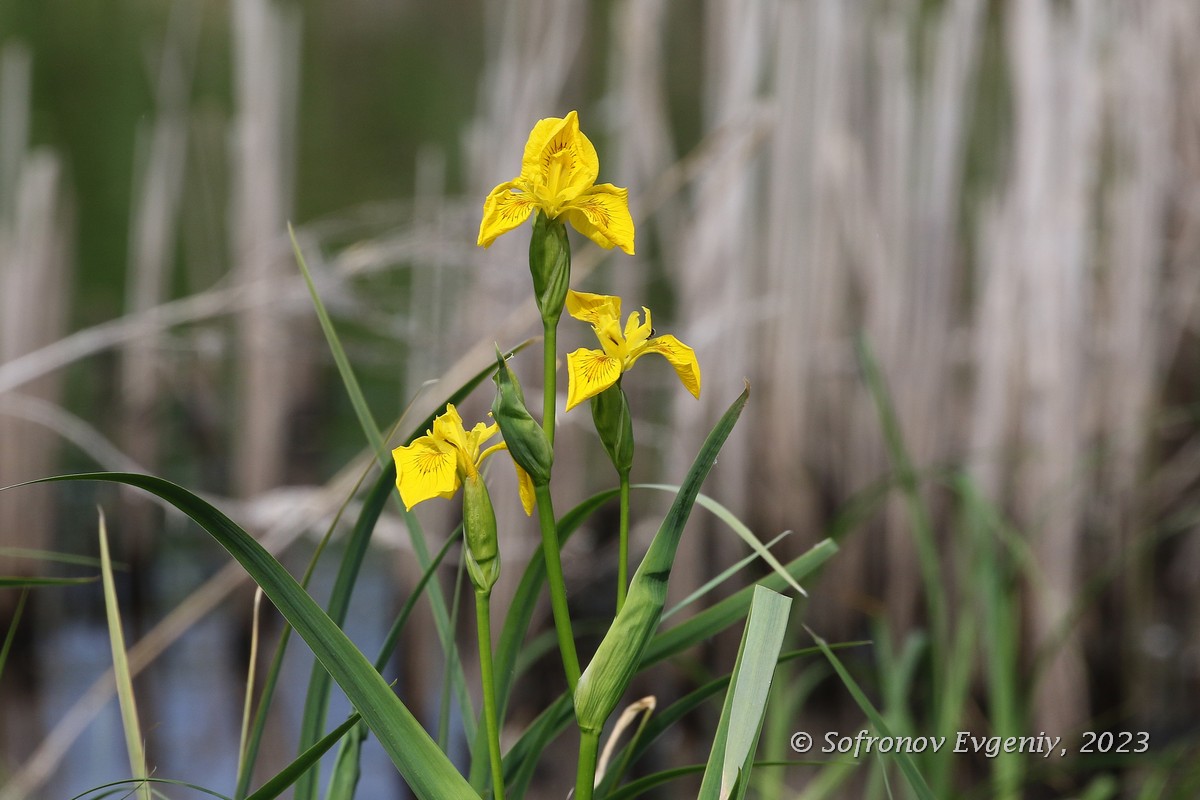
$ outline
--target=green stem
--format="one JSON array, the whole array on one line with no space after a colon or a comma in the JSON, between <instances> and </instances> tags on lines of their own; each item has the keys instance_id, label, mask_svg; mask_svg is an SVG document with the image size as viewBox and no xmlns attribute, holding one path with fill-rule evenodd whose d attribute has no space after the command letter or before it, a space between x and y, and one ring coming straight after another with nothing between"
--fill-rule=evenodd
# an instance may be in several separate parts
<instances>
[{"instance_id":1,"label":"green stem","mask_svg":"<svg viewBox=\"0 0 1200 800\"><path fill-rule=\"evenodd\" d=\"M556 333L558 318L552 320L543 318L544 337L543 342L543 416L542 420L543 430L551 447L554 443L556 408Z\"/></svg>"},{"instance_id":2,"label":"green stem","mask_svg":"<svg viewBox=\"0 0 1200 800\"><path fill-rule=\"evenodd\" d=\"M576 788L574 794L574 800L591 800L593 794L597 756L599 745L599 732L593 732L581 731L581 736Z\"/></svg>"},{"instance_id":3,"label":"green stem","mask_svg":"<svg viewBox=\"0 0 1200 800\"><path fill-rule=\"evenodd\" d=\"M504 800L504 779L499 738L499 720L498 720L490 624L490 591L484 592L476 591L476 616L479 645L479 658L484 705L484 713L492 775L494 800Z\"/></svg>"},{"instance_id":4,"label":"green stem","mask_svg":"<svg viewBox=\"0 0 1200 800\"><path fill-rule=\"evenodd\" d=\"M619 555L617 595L616 609L619 614L626 600L628 581L629 539L630 489L629 472L625 472L620 475L620 498Z\"/></svg>"},{"instance_id":5,"label":"green stem","mask_svg":"<svg viewBox=\"0 0 1200 800\"><path fill-rule=\"evenodd\" d=\"M537 506L553 614L559 646L569 690L573 695L580 676L580 669L575 647L560 556L556 523L548 485L536 485L535 489Z\"/></svg>"}]
</instances>

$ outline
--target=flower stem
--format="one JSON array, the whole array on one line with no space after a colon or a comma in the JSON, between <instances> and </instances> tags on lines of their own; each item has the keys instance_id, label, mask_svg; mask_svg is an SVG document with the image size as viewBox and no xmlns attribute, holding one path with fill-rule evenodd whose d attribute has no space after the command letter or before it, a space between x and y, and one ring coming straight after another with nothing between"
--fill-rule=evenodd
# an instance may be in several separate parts
<instances>
[{"instance_id":1,"label":"flower stem","mask_svg":"<svg viewBox=\"0 0 1200 800\"><path fill-rule=\"evenodd\" d=\"M543 319L544 336L543 341L543 365L544 369L543 382L543 430L551 447L554 443L556 408L556 333L558 318L551 319Z\"/></svg>"},{"instance_id":2,"label":"flower stem","mask_svg":"<svg viewBox=\"0 0 1200 800\"><path fill-rule=\"evenodd\" d=\"M580 675L580 669L574 641L560 556L556 523L548 485L536 485L535 489L538 513L552 607L558 641L569 690L573 694Z\"/></svg>"},{"instance_id":3,"label":"flower stem","mask_svg":"<svg viewBox=\"0 0 1200 800\"><path fill-rule=\"evenodd\" d=\"M599 744L599 732L581 731L581 736L576 788L573 796L574 800L591 800L593 794L597 756Z\"/></svg>"},{"instance_id":4,"label":"flower stem","mask_svg":"<svg viewBox=\"0 0 1200 800\"><path fill-rule=\"evenodd\" d=\"M492 651L490 623L490 591L480 591L476 590L476 616L479 645L479 658L484 704L484 713L492 775L494 800L504 800L504 780L499 739L499 730Z\"/></svg>"},{"instance_id":5,"label":"flower stem","mask_svg":"<svg viewBox=\"0 0 1200 800\"><path fill-rule=\"evenodd\" d=\"M619 494L620 508L618 577L616 610L619 614L626 600L628 581L629 539L630 489L629 472L625 472L620 475L620 490Z\"/></svg>"}]
</instances>

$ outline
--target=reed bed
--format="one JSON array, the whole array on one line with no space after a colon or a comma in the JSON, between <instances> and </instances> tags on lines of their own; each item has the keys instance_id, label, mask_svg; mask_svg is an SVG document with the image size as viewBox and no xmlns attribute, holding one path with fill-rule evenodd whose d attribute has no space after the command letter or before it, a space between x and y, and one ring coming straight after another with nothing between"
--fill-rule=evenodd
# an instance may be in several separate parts
<instances>
[{"instance_id":1,"label":"reed bed","mask_svg":"<svg viewBox=\"0 0 1200 800\"><path fill-rule=\"evenodd\" d=\"M1155 746L1146 758L1037 765L1015 758L922 757L915 762L937 796L1191 797L1196 634L1196 502L1200 465L1194 364L1200 323L1200 92L1200 11L1188 0L956 0L849 3L838 0L709 0L703 3L518 1L462 4L479 48L461 55L477 69L475 109L451 138L412 151L412 195L303 219L304 85L323 32L309 27L310 4L239 0L218 21L173 3L151 71L153 110L136 141L123 310L110 321L68 332L80 264L70 171L53 149L29 144L35 62L17 37L0 38L0 486L55 473L65 463L142 469L197 486L280 554L309 549L370 458L351 418L287 238L289 222L380 419L422 419L502 348L539 333L538 314L511 268L526 259L515 236L478 251L479 199L509 174L532 122L579 107L616 182L629 186L638 255L620 260L578 250L573 287L622 295L701 353L706 395L676 395L670 370L648 369L629 390L640 444L635 480L682 475L729 398L748 379L753 399L705 489L765 540L794 530L774 551L786 562L829 535L841 546L803 602L804 623L829 641L873 640L844 661L898 735L969 729L992 735L1148 730ZM108 676L31 740L18 732L37 712L20 672L0 679L0 799L43 796L58 767L116 691ZM434 605L413 617L400 687L428 726L470 699L450 694L455 668L476 686L475 645L438 640L447 625L474 642L454 603L454 570L444 567ZM780 666L758 757L785 760L789 732L870 726L848 686L822 662ZM160 613L150 585L128 578L139 605L128 665L135 676L230 595L250 636L245 577L228 565L170 613ZM42 562L6 552L73 546L80 522L48 493L0 496L0 576L38 571ZM884 797L905 770L891 761L755 772L755 797ZM565 575L583 619L602 619L615 572L616 542L604 517L563 548ZM693 520L675 564L670 597L682 600L748 551L719 518ZM163 559L162 530L181 530L173 514L130 499L107 522L116 555L143 577ZM508 473L492 488L506 567L491 601L503 608L534 550ZM726 633L653 684L675 700L734 663L740 640ZM425 567L391 511L377 543L394 562L395 597L406 597ZM196 108L194 84L216 55L201 43L219 25L230 78L225 106ZM554 475L559 502L611 487L607 464L581 457ZM334 32L368 48L372 21L395 33L402 23L365 2L346 9ZM717 711L652 750L650 765L705 759L695 740ZM602 453L582 411L559 419L559 452ZM513 719L526 724L545 696L531 686L514 696ZM655 513L632 521L634 550L650 545ZM36 594L41 627L60 624L63 607ZM428 530L447 529L456 515L445 508L419 511ZM269 744L265 764L283 766L290 743ZM564 783L549 766L530 792ZM17 598L0 590L0 631ZM342 436L335 460L311 443ZM804 647L813 641L794 623L788 641ZM568 349L585 344L585 332L563 332ZM464 405L463 419L487 413L480 401Z\"/></svg>"}]
</instances>

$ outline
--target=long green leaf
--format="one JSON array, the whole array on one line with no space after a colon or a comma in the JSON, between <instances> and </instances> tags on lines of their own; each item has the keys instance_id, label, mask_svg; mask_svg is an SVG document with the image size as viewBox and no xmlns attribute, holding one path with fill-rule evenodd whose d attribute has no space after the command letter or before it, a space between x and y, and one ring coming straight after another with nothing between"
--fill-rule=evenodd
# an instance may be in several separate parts
<instances>
[{"instance_id":1,"label":"long green leaf","mask_svg":"<svg viewBox=\"0 0 1200 800\"><path fill-rule=\"evenodd\" d=\"M135 698L114 582L104 515L100 511L98 530L99 546L106 616L113 662L115 680L132 777L142 782L138 784L137 793L142 800L151 800L151 789L143 780L148 776L142 737Z\"/></svg>"},{"instance_id":2,"label":"long green leaf","mask_svg":"<svg viewBox=\"0 0 1200 800\"><path fill-rule=\"evenodd\" d=\"M750 770L766 710L766 704L790 612L791 599L756 585L742 641L727 694L698 796L699 800L726 800L731 797L742 798L746 793Z\"/></svg>"},{"instance_id":3,"label":"long green leaf","mask_svg":"<svg viewBox=\"0 0 1200 800\"><path fill-rule=\"evenodd\" d=\"M360 719L359 713L352 713L348 719L309 747L296 759L252 794L245 800L274 800L302 776L311 773L311 769L331 747L356 726Z\"/></svg>"},{"instance_id":4,"label":"long green leaf","mask_svg":"<svg viewBox=\"0 0 1200 800\"><path fill-rule=\"evenodd\" d=\"M156 477L126 473L88 473L45 478L31 483L90 480L125 484L143 489L163 499L194 520L222 545L246 570L324 664L366 722L413 791L423 800L474 800L478 797L367 659L281 565L257 541L216 508L182 487Z\"/></svg>"},{"instance_id":5,"label":"long green leaf","mask_svg":"<svg viewBox=\"0 0 1200 800\"><path fill-rule=\"evenodd\" d=\"M639 662L660 621L667 594L667 584L683 530L700 489L747 401L750 390L748 386L723 415L704 442L659 530L631 581L626 601L579 680L574 696L575 712L582 730L598 732L617 705L637 670Z\"/></svg>"},{"instance_id":6,"label":"long green leaf","mask_svg":"<svg viewBox=\"0 0 1200 800\"><path fill-rule=\"evenodd\" d=\"M459 541L461 536L461 527L450 534L412 589L387 634L374 663L376 670L382 674L397 644L406 624L423 592L425 585L434 575L454 542ZM360 772L361 747L366 737L366 726L360 722L346 737L339 750L326 795L327 800L352 800Z\"/></svg>"},{"instance_id":7,"label":"long green leaf","mask_svg":"<svg viewBox=\"0 0 1200 800\"><path fill-rule=\"evenodd\" d=\"M390 495L394 490L390 484L379 481L372 489L365 501L347 543L327 607L328 616L340 627L344 625L352 594L376 524ZM302 718L299 742L301 754L319 740L325 725L330 693L330 674L319 664L313 664ZM314 761L311 769L298 777L294 797L298 800L316 800L320 763Z\"/></svg>"},{"instance_id":8,"label":"long green leaf","mask_svg":"<svg viewBox=\"0 0 1200 800\"><path fill-rule=\"evenodd\" d=\"M257 709L243 749L234 800L244 800L249 791L249 787L257 757L266 728L266 723L292 632L290 625L285 624L279 638L267 672ZM374 459L360 476L353 489L340 506L314 550L300 582L301 587L307 589L313 574L344 513L374 465ZM381 475L376 484L390 485L390 481L384 480L387 475ZM246 702L251 704L250 687L248 682Z\"/></svg>"}]
</instances>

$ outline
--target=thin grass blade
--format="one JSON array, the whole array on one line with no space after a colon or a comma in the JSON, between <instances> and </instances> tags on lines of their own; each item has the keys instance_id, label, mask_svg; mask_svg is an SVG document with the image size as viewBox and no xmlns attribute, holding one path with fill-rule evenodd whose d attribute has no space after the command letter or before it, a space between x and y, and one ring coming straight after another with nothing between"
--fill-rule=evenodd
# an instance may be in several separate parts
<instances>
[{"instance_id":1,"label":"thin grass blade","mask_svg":"<svg viewBox=\"0 0 1200 800\"><path fill-rule=\"evenodd\" d=\"M2 677L6 661L14 640L18 626L22 617L28 596L28 590L24 589L20 593L12 615L9 627L2 646L0 646L0 677Z\"/></svg>"},{"instance_id":2,"label":"thin grass blade","mask_svg":"<svg viewBox=\"0 0 1200 800\"><path fill-rule=\"evenodd\" d=\"M53 586L74 585L90 583L95 581L96 577L33 577L11 576L0 576L0 589L8 589L15 588L26 589Z\"/></svg>"},{"instance_id":3,"label":"thin grass blade","mask_svg":"<svg viewBox=\"0 0 1200 800\"><path fill-rule=\"evenodd\" d=\"M273 800L296 782L302 775L311 774L312 768L330 748L344 737L351 729L355 727L361 718L358 713L353 713L347 720L313 744L296 759L252 794L245 800Z\"/></svg>"},{"instance_id":4,"label":"thin grass blade","mask_svg":"<svg viewBox=\"0 0 1200 800\"><path fill-rule=\"evenodd\" d=\"M783 566L753 532L726 507L708 496L701 494L697 496L696 502L719 518L749 546L757 556L770 566L776 573L782 577L796 593L804 597L808 593L787 573ZM651 489L673 493L677 492L680 487L666 484L640 484L633 487Z\"/></svg>"},{"instance_id":5,"label":"thin grass blade","mask_svg":"<svg viewBox=\"0 0 1200 800\"><path fill-rule=\"evenodd\" d=\"M881 715L825 641L806 627L809 633L828 660L857 704L882 736L891 737L893 733ZM894 752L887 755L898 764L910 787L920 800L934 800L934 795L913 761L907 753Z\"/></svg>"},{"instance_id":6,"label":"thin grass blade","mask_svg":"<svg viewBox=\"0 0 1200 800\"><path fill-rule=\"evenodd\" d=\"M141 781L136 792L141 800L151 800L150 786L143 781L149 775L146 768L145 755L125 643L113 576L104 514L100 510L98 529L101 569L107 621L119 704L132 776L136 780Z\"/></svg>"}]
</instances>

